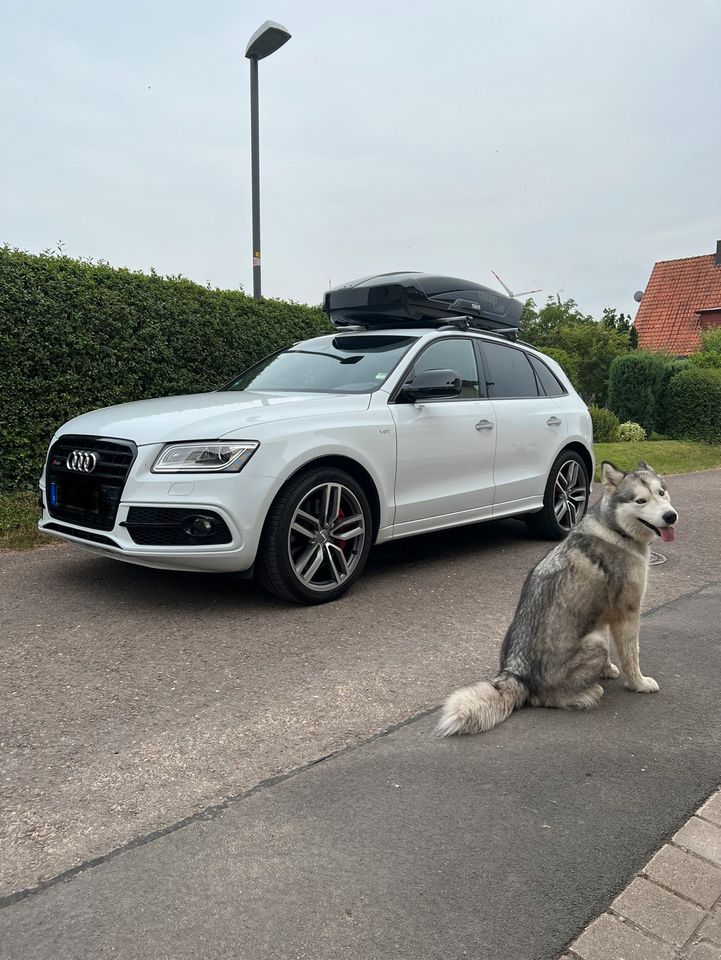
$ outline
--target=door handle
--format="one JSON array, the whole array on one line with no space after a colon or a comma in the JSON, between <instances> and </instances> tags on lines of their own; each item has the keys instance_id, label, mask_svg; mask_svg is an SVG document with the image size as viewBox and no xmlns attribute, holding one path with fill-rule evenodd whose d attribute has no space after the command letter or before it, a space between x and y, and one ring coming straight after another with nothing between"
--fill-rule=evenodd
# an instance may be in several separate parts
<instances>
[{"instance_id":1,"label":"door handle","mask_svg":"<svg viewBox=\"0 0 721 960\"><path fill-rule=\"evenodd\" d=\"M494 428L494 424L490 420L483 419L476 423L474 428L478 431L487 430L491 430Z\"/></svg>"},{"instance_id":2,"label":"door handle","mask_svg":"<svg viewBox=\"0 0 721 960\"><path fill-rule=\"evenodd\" d=\"M547 425L555 427L556 426L560 426L562 422L559 418L555 416L551 416L546 420Z\"/></svg>"}]
</instances>

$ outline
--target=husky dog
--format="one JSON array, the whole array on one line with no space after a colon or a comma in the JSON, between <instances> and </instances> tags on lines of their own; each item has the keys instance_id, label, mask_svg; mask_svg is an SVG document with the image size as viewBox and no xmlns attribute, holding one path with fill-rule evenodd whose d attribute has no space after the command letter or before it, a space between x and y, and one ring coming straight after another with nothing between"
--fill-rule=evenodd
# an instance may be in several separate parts
<instances>
[{"instance_id":1,"label":"husky dog","mask_svg":"<svg viewBox=\"0 0 721 960\"><path fill-rule=\"evenodd\" d=\"M522 705L583 709L597 706L604 691L599 679L618 677L619 671L609 658L609 628L615 645L626 688L650 694L660 689L654 678L642 676L639 665L639 617L646 586L649 545L656 536L667 542L675 540L674 525L679 517L670 502L665 482L643 461L634 472L625 473L609 462L602 462L603 497L586 516L530 573L523 587L515 616L502 644L498 676L454 692L445 703L436 732L441 736L482 732L494 727Z\"/></svg>"}]
</instances>

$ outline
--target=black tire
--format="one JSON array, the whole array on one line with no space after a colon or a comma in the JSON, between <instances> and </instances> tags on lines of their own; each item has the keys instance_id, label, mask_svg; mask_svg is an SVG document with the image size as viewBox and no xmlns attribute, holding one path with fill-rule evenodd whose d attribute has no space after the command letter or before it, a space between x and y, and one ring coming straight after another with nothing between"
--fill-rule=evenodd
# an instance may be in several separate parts
<instances>
[{"instance_id":1,"label":"black tire","mask_svg":"<svg viewBox=\"0 0 721 960\"><path fill-rule=\"evenodd\" d=\"M562 540L583 517L587 510L590 491L590 485L586 466L580 455L570 449L560 453L551 467L544 492L544 506L540 511L526 516L525 521L531 533L540 538L551 540ZM572 482L563 484L570 479ZM564 485L567 491L564 495ZM571 480L576 477L576 482Z\"/></svg>"},{"instance_id":2,"label":"black tire","mask_svg":"<svg viewBox=\"0 0 721 960\"><path fill-rule=\"evenodd\" d=\"M290 480L274 500L266 519L257 560L257 577L262 586L277 597L299 603L316 604L333 601L345 593L360 576L367 561L374 537L372 513L365 491L351 475L338 468L309 468Z\"/></svg>"}]
</instances>

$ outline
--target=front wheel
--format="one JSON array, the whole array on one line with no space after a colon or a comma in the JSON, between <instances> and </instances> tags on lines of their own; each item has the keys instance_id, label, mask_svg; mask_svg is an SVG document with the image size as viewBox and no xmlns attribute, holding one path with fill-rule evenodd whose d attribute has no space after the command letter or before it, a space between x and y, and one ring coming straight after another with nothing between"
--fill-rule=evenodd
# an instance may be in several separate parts
<instances>
[{"instance_id":1,"label":"front wheel","mask_svg":"<svg viewBox=\"0 0 721 960\"><path fill-rule=\"evenodd\" d=\"M561 540L565 538L573 527L577 525L586 513L590 491L590 484L585 464L579 454L568 450L558 455L551 468L544 492L544 504L541 511L526 516L525 520L531 533L544 539Z\"/></svg>"},{"instance_id":2,"label":"front wheel","mask_svg":"<svg viewBox=\"0 0 721 960\"><path fill-rule=\"evenodd\" d=\"M365 566L372 543L373 527L371 511L365 492L352 476L336 468L319 468L308 470L290 481L274 501L267 518L258 557L258 578L267 590L283 599L310 604L332 601L345 593L360 575Z\"/></svg>"}]
</instances>

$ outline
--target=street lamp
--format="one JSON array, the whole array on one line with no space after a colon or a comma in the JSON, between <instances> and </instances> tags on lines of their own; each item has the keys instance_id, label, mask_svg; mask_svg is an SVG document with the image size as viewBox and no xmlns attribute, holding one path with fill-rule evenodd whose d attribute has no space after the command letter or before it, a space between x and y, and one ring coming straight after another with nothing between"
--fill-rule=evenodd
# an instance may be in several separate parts
<instances>
[{"instance_id":1,"label":"street lamp","mask_svg":"<svg viewBox=\"0 0 721 960\"><path fill-rule=\"evenodd\" d=\"M259 149L258 67L258 61L272 54L290 39L291 33L281 25L272 21L265 21L249 40L244 56L250 60L251 131L252 218L253 266L253 298L261 298L260 206Z\"/></svg>"}]
</instances>

